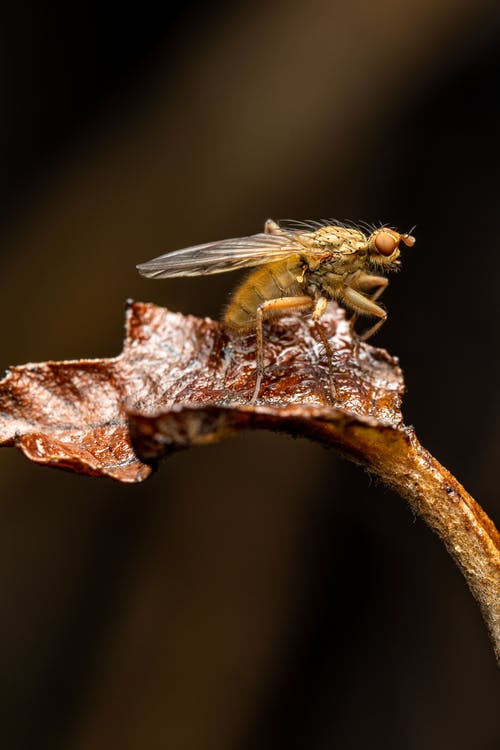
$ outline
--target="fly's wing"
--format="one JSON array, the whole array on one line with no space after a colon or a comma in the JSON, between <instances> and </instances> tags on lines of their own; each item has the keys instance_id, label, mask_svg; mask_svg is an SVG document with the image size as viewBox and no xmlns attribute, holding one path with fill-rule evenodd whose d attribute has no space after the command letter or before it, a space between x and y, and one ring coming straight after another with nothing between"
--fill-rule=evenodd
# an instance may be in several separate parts
<instances>
[{"instance_id":1,"label":"fly's wing","mask_svg":"<svg viewBox=\"0 0 500 750\"><path fill-rule=\"evenodd\" d=\"M171 252L136 266L142 276L153 278L169 278L183 276L193 276L213 274L260 265L285 259L292 254L310 253L295 232L283 232L278 234L259 233L248 237L229 239L195 246Z\"/></svg>"}]
</instances>

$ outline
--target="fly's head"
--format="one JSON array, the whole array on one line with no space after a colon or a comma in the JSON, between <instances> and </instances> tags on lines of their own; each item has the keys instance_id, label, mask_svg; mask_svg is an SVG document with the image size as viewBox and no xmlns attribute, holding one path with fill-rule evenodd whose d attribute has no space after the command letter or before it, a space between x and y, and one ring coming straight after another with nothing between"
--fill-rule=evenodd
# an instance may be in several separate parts
<instances>
[{"instance_id":1,"label":"fly's head","mask_svg":"<svg viewBox=\"0 0 500 750\"><path fill-rule=\"evenodd\" d=\"M401 234L395 230L385 227L373 231L369 237L367 243L367 258L369 265L375 269L384 270L397 270L400 265L400 244L401 242L408 247L412 247L415 243L416 239L410 233Z\"/></svg>"}]
</instances>

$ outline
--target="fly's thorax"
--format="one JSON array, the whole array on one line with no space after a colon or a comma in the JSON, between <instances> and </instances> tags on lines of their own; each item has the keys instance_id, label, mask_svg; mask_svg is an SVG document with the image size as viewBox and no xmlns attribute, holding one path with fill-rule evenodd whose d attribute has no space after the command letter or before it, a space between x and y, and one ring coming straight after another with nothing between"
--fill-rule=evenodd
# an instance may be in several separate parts
<instances>
[{"instance_id":1,"label":"fly's thorax","mask_svg":"<svg viewBox=\"0 0 500 750\"><path fill-rule=\"evenodd\" d=\"M331 299L337 299L340 295L340 291L348 282L351 277L366 267L366 253L362 251L358 252L352 252L341 257L330 260L313 267L309 266L304 275L306 292L313 298L324 296Z\"/></svg>"},{"instance_id":2,"label":"fly's thorax","mask_svg":"<svg viewBox=\"0 0 500 750\"><path fill-rule=\"evenodd\" d=\"M339 289L343 287L344 275L331 272L327 272L323 269L319 270L306 275L306 293L314 299L316 299L321 296L331 299L338 297Z\"/></svg>"},{"instance_id":3,"label":"fly's thorax","mask_svg":"<svg viewBox=\"0 0 500 750\"><path fill-rule=\"evenodd\" d=\"M313 232L307 234L307 244L312 248L316 250L324 250L344 254L356 253L360 251L366 251L367 243L367 238L365 234L359 230L335 225L328 225L320 228Z\"/></svg>"},{"instance_id":4,"label":"fly's thorax","mask_svg":"<svg viewBox=\"0 0 500 750\"><path fill-rule=\"evenodd\" d=\"M359 230L336 226L325 226L308 236L309 240L304 256L311 282L318 287L324 283L323 277L329 273L342 276L346 276L367 267L369 259L369 251L368 238Z\"/></svg>"}]
</instances>

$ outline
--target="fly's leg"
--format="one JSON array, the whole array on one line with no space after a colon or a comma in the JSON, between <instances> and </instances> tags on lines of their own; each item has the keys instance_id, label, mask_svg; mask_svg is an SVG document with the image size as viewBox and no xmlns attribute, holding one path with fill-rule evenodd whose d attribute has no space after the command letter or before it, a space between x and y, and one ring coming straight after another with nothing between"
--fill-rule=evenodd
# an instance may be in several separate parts
<instances>
[{"instance_id":1,"label":"fly's leg","mask_svg":"<svg viewBox=\"0 0 500 750\"><path fill-rule=\"evenodd\" d=\"M259 395L264 369L263 334L263 321L267 318L292 312L304 311L311 308L313 304L313 300L308 296L298 296L296 297L285 297L269 300L264 302L257 308L256 315L256 327L257 349L256 359L257 369L257 378L254 392L250 404L256 404Z\"/></svg>"},{"instance_id":2,"label":"fly's leg","mask_svg":"<svg viewBox=\"0 0 500 750\"><path fill-rule=\"evenodd\" d=\"M385 310L378 305L371 299L358 291L350 287L346 287L342 292L342 298L353 309L355 313L369 315L380 319L359 337L360 341L365 341L373 335L383 324L387 318L387 314Z\"/></svg>"},{"instance_id":3,"label":"fly's leg","mask_svg":"<svg viewBox=\"0 0 500 750\"><path fill-rule=\"evenodd\" d=\"M319 322L319 319L325 311L329 301L323 297L319 297L315 304L312 317L314 322L316 331L321 339L327 355L329 368L329 383L331 396L334 402L337 397L337 392L334 381L333 368L333 353L329 342L323 327Z\"/></svg>"},{"instance_id":4,"label":"fly's leg","mask_svg":"<svg viewBox=\"0 0 500 750\"><path fill-rule=\"evenodd\" d=\"M360 337L360 341L367 341L370 337L374 335L385 322L387 318L387 314L383 310L384 316L379 320L369 329L363 333ZM381 310L383 308L378 308Z\"/></svg>"},{"instance_id":5,"label":"fly's leg","mask_svg":"<svg viewBox=\"0 0 500 750\"><path fill-rule=\"evenodd\" d=\"M374 293L363 298L374 302L379 298L390 282L386 277L366 274L360 271L353 280L350 288L360 291L367 291L375 289ZM384 321L380 322L375 330L369 329L367 337L366 333L358 337L354 330L354 326L358 319L360 312L355 310L350 320L350 326L351 334L354 340L354 352L357 356L359 345L359 340L364 340L375 333Z\"/></svg>"},{"instance_id":6,"label":"fly's leg","mask_svg":"<svg viewBox=\"0 0 500 750\"><path fill-rule=\"evenodd\" d=\"M375 292L368 297L372 301L376 301L378 298L388 286L389 281L386 277L362 273L362 272L358 274L350 285L353 288L359 291L368 291L375 288Z\"/></svg>"},{"instance_id":7,"label":"fly's leg","mask_svg":"<svg viewBox=\"0 0 500 750\"><path fill-rule=\"evenodd\" d=\"M271 219L267 219L264 226L264 232L268 234L279 234L283 232L280 228L278 223Z\"/></svg>"}]
</instances>

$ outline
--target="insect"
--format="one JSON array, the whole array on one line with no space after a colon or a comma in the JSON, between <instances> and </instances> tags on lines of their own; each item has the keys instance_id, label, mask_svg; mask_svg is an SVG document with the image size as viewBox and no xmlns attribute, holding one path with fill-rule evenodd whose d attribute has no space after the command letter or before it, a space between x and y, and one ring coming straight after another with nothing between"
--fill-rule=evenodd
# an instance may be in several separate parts
<instances>
[{"instance_id":1,"label":"insect","mask_svg":"<svg viewBox=\"0 0 500 750\"><path fill-rule=\"evenodd\" d=\"M251 403L257 403L264 371L263 321L288 313L311 313L317 331L325 348L329 361L332 398L336 398L332 366L332 351L320 320L330 300L335 300L353 311L352 326L360 314L378 319L359 338L367 341L387 319L387 313L376 301L388 284L388 279L379 272L398 270L400 263L400 243L412 248L416 240L410 233L402 234L391 228L353 227L331 221L315 222L291 222L282 227L272 219L265 223L264 232L249 236L207 243L171 252L137 266L141 275L152 278L207 275L239 269L256 267L234 293L223 317L225 325L242 335L256 331L256 383Z\"/></svg>"}]
</instances>

